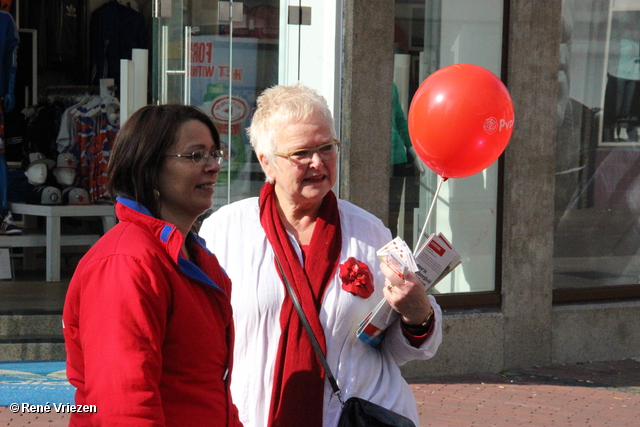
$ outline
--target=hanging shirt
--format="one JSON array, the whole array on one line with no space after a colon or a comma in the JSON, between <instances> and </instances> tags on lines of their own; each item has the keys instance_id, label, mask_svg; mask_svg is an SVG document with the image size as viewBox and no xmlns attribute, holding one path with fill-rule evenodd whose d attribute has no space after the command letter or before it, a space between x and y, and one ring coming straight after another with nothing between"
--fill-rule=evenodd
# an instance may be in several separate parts
<instances>
[{"instance_id":1,"label":"hanging shirt","mask_svg":"<svg viewBox=\"0 0 640 427\"><path fill-rule=\"evenodd\" d=\"M41 70L54 71L65 77L67 81L84 83L88 80L87 57L88 53L87 42L87 21L86 16L87 0L31 0L21 2L21 19L24 28L32 28L37 30L38 65Z\"/></svg>"},{"instance_id":2,"label":"hanging shirt","mask_svg":"<svg viewBox=\"0 0 640 427\"><path fill-rule=\"evenodd\" d=\"M108 119L108 110L103 101L100 99L90 105L77 107L75 112L76 120L76 134L74 144L69 147L69 152L76 156L78 160L78 174L79 186L85 189L89 194L91 203L107 202L110 198L107 188L107 169L111 148L120 127L111 124Z\"/></svg>"},{"instance_id":3,"label":"hanging shirt","mask_svg":"<svg viewBox=\"0 0 640 427\"><path fill-rule=\"evenodd\" d=\"M112 0L97 8L91 15L90 21L91 69L91 78L92 84L98 84L100 79L107 78L114 78L116 85L119 85L120 77L120 59L132 59L132 49L136 48L143 49L148 49L148 40L145 24L144 16L130 7L119 4L117 1Z\"/></svg>"}]
</instances>

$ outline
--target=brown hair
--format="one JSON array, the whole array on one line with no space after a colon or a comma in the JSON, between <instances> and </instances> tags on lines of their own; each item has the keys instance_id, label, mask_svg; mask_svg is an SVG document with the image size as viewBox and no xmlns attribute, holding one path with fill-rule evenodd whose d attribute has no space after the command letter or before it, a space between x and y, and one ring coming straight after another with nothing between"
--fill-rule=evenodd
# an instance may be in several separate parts
<instances>
[{"instance_id":1,"label":"brown hair","mask_svg":"<svg viewBox=\"0 0 640 427\"><path fill-rule=\"evenodd\" d=\"M209 129L217 149L220 149L220 140L218 132L209 117L200 110L191 106L172 104L174 105L149 105L138 110L126 121L117 134L112 151L107 171L109 192L114 197L121 196L134 200L149 210L153 216L159 218L160 208L157 193L159 176L168 150L177 143L182 125L191 120L197 120L206 125Z\"/></svg>"}]
</instances>

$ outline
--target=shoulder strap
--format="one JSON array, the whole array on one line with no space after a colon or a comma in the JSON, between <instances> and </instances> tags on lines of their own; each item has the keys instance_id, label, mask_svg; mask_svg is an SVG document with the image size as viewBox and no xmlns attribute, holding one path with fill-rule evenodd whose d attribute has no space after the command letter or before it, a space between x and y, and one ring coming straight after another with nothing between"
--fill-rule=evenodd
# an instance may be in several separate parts
<instances>
[{"instance_id":1,"label":"shoulder strap","mask_svg":"<svg viewBox=\"0 0 640 427\"><path fill-rule=\"evenodd\" d=\"M300 303L285 274L278 259L274 252L275 259L285 285L294 305L309 336L314 349L324 369L334 393L343 405L344 403L341 395L341 391L329 366L325 356L322 351L315 335L309 323Z\"/></svg>"}]
</instances>

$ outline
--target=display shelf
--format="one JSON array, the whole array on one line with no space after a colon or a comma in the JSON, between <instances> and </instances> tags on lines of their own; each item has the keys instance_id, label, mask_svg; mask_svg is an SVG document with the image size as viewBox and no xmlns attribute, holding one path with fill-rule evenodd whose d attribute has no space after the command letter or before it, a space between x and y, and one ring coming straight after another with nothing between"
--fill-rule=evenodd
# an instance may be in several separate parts
<instances>
[{"instance_id":1,"label":"display shelf","mask_svg":"<svg viewBox=\"0 0 640 427\"><path fill-rule=\"evenodd\" d=\"M92 245L100 238L96 234L61 234L61 217L101 217L104 233L116 224L115 208L111 205L36 205L20 203L12 203L10 209L15 214L21 214L25 216L25 226L29 223L29 217L46 217L46 234L26 232L22 235L0 236L0 247L37 247L42 246L46 247L46 280L56 282L60 280L60 246L85 245Z\"/></svg>"},{"instance_id":2,"label":"display shelf","mask_svg":"<svg viewBox=\"0 0 640 427\"><path fill-rule=\"evenodd\" d=\"M19 235L4 235L0 236L0 247L42 247L46 246L46 234L30 231ZM100 235L60 235L60 246L92 245L99 239Z\"/></svg>"}]
</instances>

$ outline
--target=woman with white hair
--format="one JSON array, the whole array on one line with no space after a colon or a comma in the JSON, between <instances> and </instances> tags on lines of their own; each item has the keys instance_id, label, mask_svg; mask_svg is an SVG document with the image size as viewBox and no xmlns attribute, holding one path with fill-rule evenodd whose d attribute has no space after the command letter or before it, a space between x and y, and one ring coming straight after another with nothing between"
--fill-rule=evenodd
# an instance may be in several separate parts
<instances>
[{"instance_id":1,"label":"woman with white hair","mask_svg":"<svg viewBox=\"0 0 640 427\"><path fill-rule=\"evenodd\" d=\"M332 190L337 178L337 165L340 143L336 137L333 120L325 99L315 91L300 84L270 87L257 99L257 108L248 131L251 142L267 178L258 198L250 198L225 206L205 220L200 232L234 283L232 303L236 328L235 365L231 388L243 425L251 427L274 426L336 426L341 412L341 404L334 394L280 275L277 260L299 300L345 399L353 396L365 399L410 418L417 426L418 415L412 391L401 375L399 367L411 360L432 358L442 338L441 311L433 296L428 296L413 272L400 277L378 259L375 252L391 240L391 234L379 219L350 203L336 198ZM375 348L355 337L359 324L383 297L400 313L400 320L390 326L380 348Z\"/></svg>"}]
</instances>

